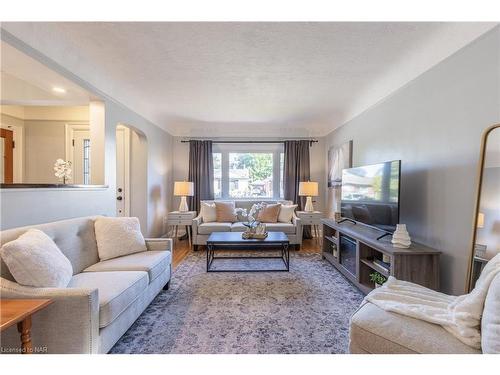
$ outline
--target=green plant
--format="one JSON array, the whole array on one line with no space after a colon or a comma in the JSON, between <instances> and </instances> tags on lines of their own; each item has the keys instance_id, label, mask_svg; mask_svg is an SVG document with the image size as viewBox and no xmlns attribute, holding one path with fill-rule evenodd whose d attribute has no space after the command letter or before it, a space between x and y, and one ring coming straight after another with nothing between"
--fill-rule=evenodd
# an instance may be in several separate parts
<instances>
[{"instance_id":1,"label":"green plant","mask_svg":"<svg viewBox=\"0 0 500 375\"><path fill-rule=\"evenodd\" d=\"M387 278L378 272L374 272L369 275L371 281L375 283L380 285L384 284L387 280Z\"/></svg>"}]
</instances>

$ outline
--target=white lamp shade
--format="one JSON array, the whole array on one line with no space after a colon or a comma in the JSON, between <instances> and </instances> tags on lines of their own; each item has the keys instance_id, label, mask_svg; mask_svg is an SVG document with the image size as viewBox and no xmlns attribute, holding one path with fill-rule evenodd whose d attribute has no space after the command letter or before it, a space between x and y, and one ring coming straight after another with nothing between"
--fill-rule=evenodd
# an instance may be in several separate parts
<instances>
[{"instance_id":1,"label":"white lamp shade","mask_svg":"<svg viewBox=\"0 0 500 375\"><path fill-rule=\"evenodd\" d=\"M484 228L484 220L485 218L483 213L479 213L477 219L477 228Z\"/></svg>"},{"instance_id":2,"label":"white lamp shade","mask_svg":"<svg viewBox=\"0 0 500 375\"><path fill-rule=\"evenodd\" d=\"M176 181L174 184L174 196L193 196L194 194L194 186L193 182L183 181Z\"/></svg>"},{"instance_id":3,"label":"white lamp shade","mask_svg":"<svg viewBox=\"0 0 500 375\"><path fill-rule=\"evenodd\" d=\"M318 196L318 184L317 182L313 182L307 181L309 182L300 182L299 185L299 195L302 196Z\"/></svg>"}]
</instances>

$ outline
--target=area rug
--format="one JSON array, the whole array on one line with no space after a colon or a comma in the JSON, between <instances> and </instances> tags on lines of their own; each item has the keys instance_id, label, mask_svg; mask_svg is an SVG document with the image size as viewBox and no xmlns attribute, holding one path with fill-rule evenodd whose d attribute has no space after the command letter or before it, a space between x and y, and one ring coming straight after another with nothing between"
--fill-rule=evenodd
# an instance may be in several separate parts
<instances>
[{"instance_id":1,"label":"area rug","mask_svg":"<svg viewBox=\"0 0 500 375\"><path fill-rule=\"evenodd\" d=\"M220 273L206 273L206 259L202 251L190 254L175 270L171 283L170 290L161 292L145 311L112 349L111 353L344 353L348 351L349 319L363 299L363 294L318 254L291 253L290 272ZM249 267L259 267L252 263Z\"/></svg>"}]
</instances>

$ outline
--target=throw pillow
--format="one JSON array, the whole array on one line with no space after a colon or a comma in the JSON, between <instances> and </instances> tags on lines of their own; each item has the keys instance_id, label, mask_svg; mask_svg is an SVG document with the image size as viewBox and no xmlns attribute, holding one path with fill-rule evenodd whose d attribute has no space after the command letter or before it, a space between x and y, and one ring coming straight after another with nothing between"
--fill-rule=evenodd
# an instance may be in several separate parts
<instances>
[{"instance_id":1,"label":"throw pillow","mask_svg":"<svg viewBox=\"0 0 500 375\"><path fill-rule=\"evenodd\" d=\"M230 222L232 223L237 221L237 216L235 212L235 203L231 201L232 202L215 202L216 210L216 221L219 222Z\"/></svg>"},{"instance_id":2,"label":"throw pillow","mask_svg":"<svg viewBox=\"0 0 500 375\"><path fill-rule=\"evenodd\" d=\"M58 247L52 239L43 232L37 229L30 229L15 240L4 244L0 250L0 255L16 282L22 285L34 287L47 288L62 288L67 287L73 275L73 271L71 263Z\"/></svg>"},{"instance_id":3,"label":"throw pillow","mask_svg":"<svg viewBox=\"0 0 500 375\"><path fill-rule=\"evenodd\" d=\"M293 205L281 205L280 212L279 211L278 221L282 223L291 223L293 216L294 212L298 206L299 205L295 204Z\"/></svg>"},{"instance_id":4,"label":"throw pillow","mask_svg":"<svg viewBox=\"0 0 500 375\"><path fill-rule=\"evenodd\" d=\"M280 210L281 204L277 203L279 204L268 204L262 209L260 211L258 215L257 220L263 223L275 223L277 222Z\"/></svg>"},{"instance_id":5,"label":"throw pillow","mask_svg":"<svg viewBox=\"0 0 500 375\"><path fill-rule=\"evenodd\" d=\"M140 229L140 224L138 218L134 217L99 217L94 223L98 254L101 261L135 253L142 252L147 250L145 241Z\"/></svg>"},{"instance_id":6,"label":"throw pillow","mask_svg":"<svg viewBox=\"0 0 500 375\"><path fill-rule=\"evenodd\" d=\"M201 202L200 214L204 223L215 222L217 219L216 207L215 203Z\"/></svg>"}]
</instances>

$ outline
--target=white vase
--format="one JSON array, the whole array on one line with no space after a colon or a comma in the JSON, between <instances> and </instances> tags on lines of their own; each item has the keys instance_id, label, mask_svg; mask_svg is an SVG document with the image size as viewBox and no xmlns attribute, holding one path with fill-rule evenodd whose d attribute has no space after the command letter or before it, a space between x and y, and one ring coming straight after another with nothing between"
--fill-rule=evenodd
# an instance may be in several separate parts
<instances>
[{"instance_id":1,"label":"white vase","mask_svg":"<svg viewBox=\"0 0 500 375\"><path fill-rule=\"evenodd\" d=\"M409 248L411 244L411 239L408 232L406 228L406 224L397 224L396 230L393 234L392 239L391 241L394 247L401 248Z\"/></svg>"}]
</instances>

